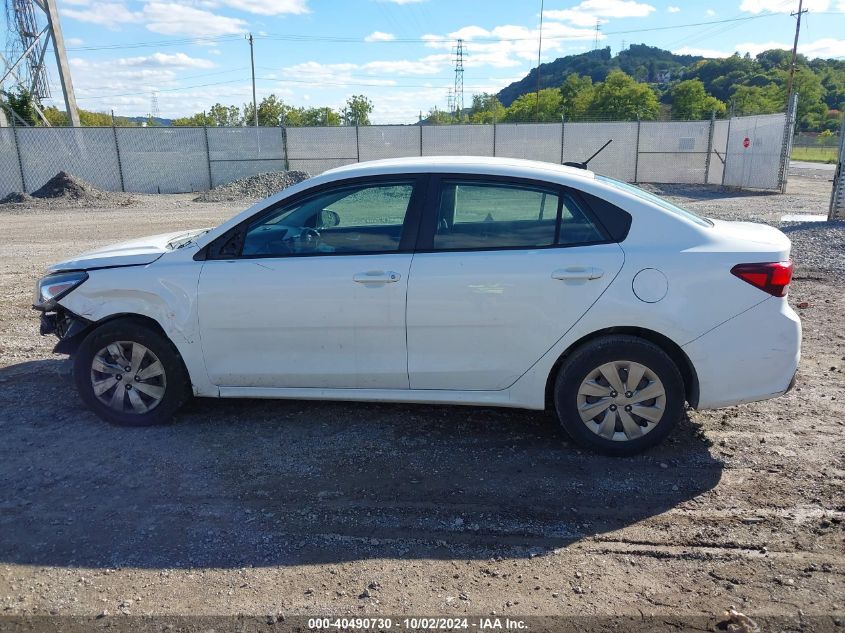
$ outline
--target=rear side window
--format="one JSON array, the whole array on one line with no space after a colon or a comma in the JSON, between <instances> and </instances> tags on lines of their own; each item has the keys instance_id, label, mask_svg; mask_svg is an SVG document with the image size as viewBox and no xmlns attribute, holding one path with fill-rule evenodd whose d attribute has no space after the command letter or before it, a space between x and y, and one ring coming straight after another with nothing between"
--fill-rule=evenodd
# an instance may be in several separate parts
<instances>
[{"instance_id":1,"label":"rear side window","mask_svg":"<svg viewBox=\"0 0 845 633\"><path fill-rule=\"evenodd\" d=\"M433 246L435 250L449 250L511 248L534 248L599 242L606 239L601 232L590 220L580 204L567 194L560 195L556 190L512 184L446 180L442 182Z\"/></svg>"}]
</instances>

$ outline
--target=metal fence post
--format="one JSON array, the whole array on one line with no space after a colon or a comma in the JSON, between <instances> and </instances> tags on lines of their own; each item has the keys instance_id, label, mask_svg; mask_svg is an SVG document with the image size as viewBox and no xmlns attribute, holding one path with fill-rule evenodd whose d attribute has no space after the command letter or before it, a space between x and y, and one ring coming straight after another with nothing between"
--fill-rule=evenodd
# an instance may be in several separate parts
<instances>
[{"instance_id":1,"label":"metal fence post","mask_svg":"<svg viewBox=\"0 0 845 633\"><path fill-rule=\"evenodd\" d=\"M360 157L360 147L359 130L359 126L356 119L355 131L356 139L356 156L357 162L361 162Z\"/></svg>"},{"instance_id":2,"label":"metal fence post","mask_svg":"<svg viewBox=\"0 0 845 633\"><path fill-rule=\"evenodd\" d=\"M492 135L493 133L492 140L492 156L495 157L496 155L496 132L497 128L495 120L494 120L492 126L493 124Z\"/></svg>"},{"instance_id":3,"label":"metal fence post","mask_svg":"<svg viewBox=\"0 0 845 633\"><path fill-rule=\"evenodd\" d=\"M11 118L12 122L13 136L15 144L21 182L22 191L27 193L27 187L24 172L23 164L17 130L17 126L15 122L14 111Z\"/></svg>"},{"instance_id":4,"label":"metal fence post","mask_svg":"<svg viewBox=\"0 0 845 633\"><path fill-rule=\"evenodd\" d=\"M793 93L790 98L787 109L784 130L783 140L781 150L781 157L778 175L778 187L781 193L785 193L788 177L788 168L791 154L796 118L798 93Z\"/></svg>"},{"instance_id":5,"label":"metal fence post","mask_svg":"<svg viewBox=\"0 0 845 633\"><path fill-rule=\"evenodd\" d=\"M636 146L635 154L634 173L634 183L638 183L638 168L640 148L640 142L641 120L639 114L637 116Z\"/></svg>"},{"instance_id":6,"label":"metal fence post","mask_svg":"<svg viewBox=\"0 0 845 633\"><path fill-rule=\"evenodd\" d=\"M564 164L564 155L565 133L565 113L561 117L561 136L560 159L560 164Z\"/></svg>"},{"instance_id":7,"label":"metal fence post","mask_svg":"<svg viewBox=\"0 0 845 633\"><path fill-rule=\"evenodd\" d=\"M423 126L421 121L419 124L419 155L423 157Z\"/></svg>"},{"instance_id":8,"label":"metal fence post","mask_svg":"<svg viewBox=\"0 0 845 633\"><path fill-rule=\"evenodd\" d=\"M207 166L209 185L209 189L213 189L214 185L213 184L212 170L210 154L210 147L208 133L207 123L204 116L203 128L205 145L207 162Z\"/></svg>"},{"instance_id":9,"label":"metal fence post","mask_svg":"<svg viewBox=\"0 0 845 633\"><path fill-rule=\"evenodd\" d=\"M120 182L121 191L125 193L125 186L121 155L115 119L113 109L111 112L113 136L114 138L116 152L117 164Z\"/></svg>"},{"instance_id":10,"label":"metal fence post","mask_svg":"<svg viewBox=\"0 0 845 633\"><path fill-rule=\"evenodd\" d=\"M709 184L709 174L711 161L711 157L713 149L714 130L716 113L714 109L711 113L708 140L708 145L705 163L705 173L704 184Z\"/></svg>"},{"instance_id":11,"label":"metal fence post","mask_svg":"<svg viewBox=\"0 0 845 633\"><path fill-rule=\"evenodd\" d=\"M721 182L721 186L724 186L726 176L727 172L728 162L728 156L730 147L731 133L731 129L733 118L733 116L731 116L728 121L728 127L725 146L725 154L723 162L723 166Z\"/></svg>"},{"instance_id":12,"label":"metal fence post","mask_svg":"<svg viewBox=\"0 0 845 633\"><path fill-rule=\"evenodd\" d=\"M839 147L836 170L834 176L829 209L828 220L845 219L845 130L840 126L840 132ZM843 114L842 120L845 125L845 114Z\"/></svg>"},{"instance_id":13,"label":"metal fence post","mask_svg":"<svg viewBox=\"0 0 845 633\"><path fill-rule=\"evenodd\" d=\"M288 152L288 145L287 128L283 117L281 123L282 147L284 155L284 163L285 171L290 171L290 166Z\"/></svg>"}]
</instances>

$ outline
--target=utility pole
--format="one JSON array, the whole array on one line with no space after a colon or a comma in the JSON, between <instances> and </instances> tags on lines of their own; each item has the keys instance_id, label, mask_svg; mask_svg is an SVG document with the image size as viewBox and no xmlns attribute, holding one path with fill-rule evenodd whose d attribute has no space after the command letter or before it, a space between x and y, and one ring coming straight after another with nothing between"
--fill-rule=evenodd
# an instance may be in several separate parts
<instances>
[{"instance_id":1,"label":"utility pole","mask_svg":"<svg viewBox=\"0 0 845 633\"><path fill-rule=\"evenodd\" d=\"M787 106L790 102L794 78L797 54L797 49L801 24L801 16L808 11L803 9L803 0L799 0L799 5L797 13L791 13L792 16L797 16L795 35L790 67L790 72L787 87Z\"/></svg>"},{"instance_id":2,"label":"utility pole","mask_svg":"<svg viewBox=\"0 0 845 633\"><path fill-rule=\"evenodd\" d=\"M541 74L541 63L542 41L543 18L544 4L544 0L541 0L540 9L539 35L538 46L537 84L536 93L536 110L535 119L539 122L540 104Z\"/></svg>"},{"instance_id":3,"label":"utility pole","mask_svg":"<svg viewBox=\"0 0 845 633\"><path fill-rule=\"evenodd\" d=\"M254 54L254 42L252 33L249 33L247 38L249 43L250 49L251 68L252 78L252 90L254 114L254 126L258 128L258 115L256 95L255 77Z\"/></svg>"},{"instance_id":4,"label":"utility pole","mask_svg":"<svg viewBox=\"0 0 845 633\"><path fill-rule=\"evenodd\" d=\"M67 113L70 124L75 127L80 127L79 114L69 68L64 41L55 0L44 0L43 3L48 25L52 34L53 45Z\"/></svg>"}]
</instances>

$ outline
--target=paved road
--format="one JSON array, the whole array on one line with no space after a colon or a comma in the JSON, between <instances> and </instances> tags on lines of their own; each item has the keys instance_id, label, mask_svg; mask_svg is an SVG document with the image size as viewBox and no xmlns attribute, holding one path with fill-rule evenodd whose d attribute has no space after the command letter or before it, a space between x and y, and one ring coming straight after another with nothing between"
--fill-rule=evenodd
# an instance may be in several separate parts
<instances>
[{"instance_id":1,"label":"paved road","mask_svg":"<svg viewBox=\"0 0 845 633\"><path fill-rule=\"evenodd\" d=\"M806 169L835 172L836 164L831 164L806 161L798 161L790 160L790 168L795 169Z\"/></svg>"}]
</instances>

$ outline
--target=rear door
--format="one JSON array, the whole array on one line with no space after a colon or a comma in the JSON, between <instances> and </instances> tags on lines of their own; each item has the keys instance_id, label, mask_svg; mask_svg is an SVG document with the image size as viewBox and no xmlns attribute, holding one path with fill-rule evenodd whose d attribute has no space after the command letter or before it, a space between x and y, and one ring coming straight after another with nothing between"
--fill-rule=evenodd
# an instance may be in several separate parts
<instances>
[{"instance_id":1,"label":"rear door","mask_svg":"<svg viewBox=\"0 0 845 633\"><path fill-rule=\"evenodd\" d=\"M417 250L412 262L408 290L407 315L409 380L411 389L466 390L500 390L509 387L570 329L607 288L625 261L621 247L610 239L578 193L545 183L517 179L455 176L433 177Z\"/></svg>"}]
</instances>

